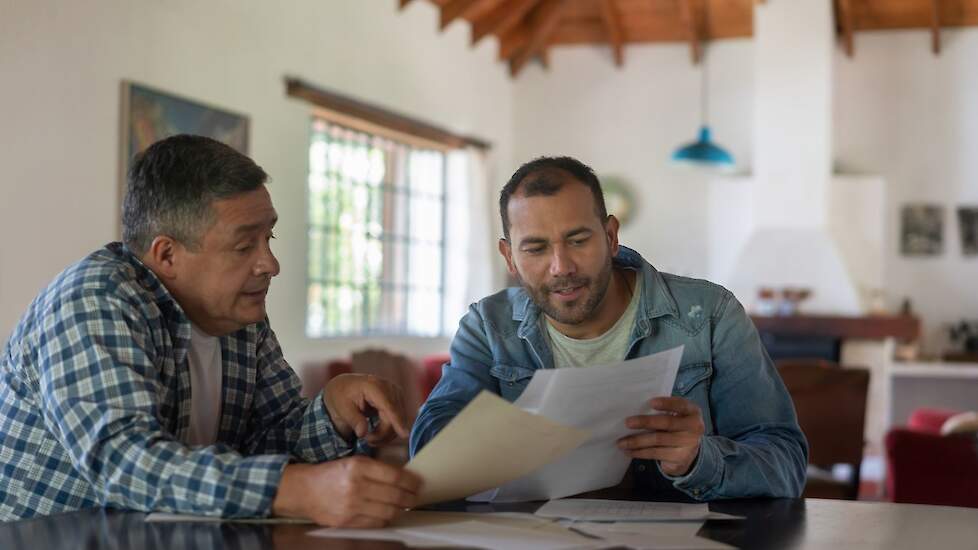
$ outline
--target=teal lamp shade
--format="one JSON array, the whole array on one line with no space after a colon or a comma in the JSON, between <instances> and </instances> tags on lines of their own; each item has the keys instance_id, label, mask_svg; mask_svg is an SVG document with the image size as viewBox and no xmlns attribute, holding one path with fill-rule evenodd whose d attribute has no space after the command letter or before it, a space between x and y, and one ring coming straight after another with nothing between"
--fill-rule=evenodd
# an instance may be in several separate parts
<instances>
[{"instance_id":1,"label":"teal lamp shade","mask_svg":"<svg viewBox=\"0 0 978 550\"><path fill-rule=\"evenodd\" d=\"M682 146L673 153L672 160L675 162L725 170L731 170L735 167L733 157L724 149L712 142L710 128L705 125L701 127L698 140Z\"/></svg>"}]
</instances>

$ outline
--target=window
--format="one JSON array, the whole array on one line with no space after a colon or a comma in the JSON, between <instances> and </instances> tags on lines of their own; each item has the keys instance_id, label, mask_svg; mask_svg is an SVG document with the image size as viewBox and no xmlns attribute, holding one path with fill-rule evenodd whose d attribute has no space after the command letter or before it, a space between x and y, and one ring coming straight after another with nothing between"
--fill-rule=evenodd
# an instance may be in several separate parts
<instances>
[{"instance_id":1,"label":"window","mask_svg":"<svg viewBox=\"0 0 978 550\"><path fill-rule=\"evenodd\" d=\"M436 336L443 332L444 320L445 275L446 155L442 150L413 146L407 143L353 129L316 117L312 122L308 184L308 250L306 334L310 337L389 334Z\"/></svg>"}]
</instances>

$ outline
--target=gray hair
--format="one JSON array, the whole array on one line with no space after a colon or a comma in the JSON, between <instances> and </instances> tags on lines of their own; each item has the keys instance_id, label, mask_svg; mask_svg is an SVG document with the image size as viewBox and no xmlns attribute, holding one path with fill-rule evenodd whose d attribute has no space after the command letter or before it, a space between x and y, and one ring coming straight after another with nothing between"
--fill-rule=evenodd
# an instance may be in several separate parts
<instances>
[{"instance_id":1,"label":"gray hair","mask_svg":"<svg viewBox=\"0 0 978 550\"><path fill-rule=\"evenodd\" d=\"M130 250L140 256L146 253L155 237L166 234L192 249L199 247L201 235L215 222L211 202L257 189L268 181L267 173L249 158L227 145L206 137L181 134L156 142L135 158L127 179L127 190L123 206L123 241Z\"/></svg>"}]
</instances>

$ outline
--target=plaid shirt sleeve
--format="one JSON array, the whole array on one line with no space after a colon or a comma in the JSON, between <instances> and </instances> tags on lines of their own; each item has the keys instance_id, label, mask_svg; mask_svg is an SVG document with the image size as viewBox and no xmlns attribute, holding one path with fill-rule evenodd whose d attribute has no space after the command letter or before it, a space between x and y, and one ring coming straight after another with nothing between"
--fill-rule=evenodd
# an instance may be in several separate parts
<instances>
[{"instance_id":1,"label":"plaid shirt sleeve","mask_svg":"<svg viewBox=\"0 0 978 550\"><path fill-rule=\"evenodd\" d=\"M285 359L274 333L266 321L260 328L257 355L258 372L253 407L250 416L249 436L243 447L250 453L286 453L304 462L316 463L348 455L354 451L354 447L335 431L321 394L311 399L300 398L301 382Z\"/></svg>"},{"instance_id":2,"label":"plaid shirt sleeve","mask_svg":"<svg viewBox=\"0 0 978 550\"><path fill-rule=\"evenodd\" d=\"M98 291L83 291L62 300L47 322L55 324L44 332L38 345L40 405L48 429L67 451L77 473L91 484L104 506L146 511L152 510L231 517L262 516L269 514L279 480L289 457L282 455L242 456L223 444L190 450L162 428L157 417L160 384L153 358L154 343L145 318L121 299Z\"/></svg>"}]
</instances>

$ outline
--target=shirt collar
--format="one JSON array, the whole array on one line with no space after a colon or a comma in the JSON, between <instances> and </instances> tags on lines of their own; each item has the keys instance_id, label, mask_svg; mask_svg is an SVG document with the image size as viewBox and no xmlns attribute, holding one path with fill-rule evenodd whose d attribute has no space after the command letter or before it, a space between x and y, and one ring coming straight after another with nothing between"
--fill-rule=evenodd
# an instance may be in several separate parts
<instances>
[{"instance_id":1,"label":"shirt collar","mask_svg":"<svg viewBox=\"0 0 978 550\"><path fill-rule=\"evenodd\" d=\"M162 313L171 334L174 338L178 349L185 350L189 346L191 337L191 324L183 309L156 274L139 259L134 252L121 242L114 242L105 247L132 267L137 283L152 296L152 300Z\"/></svg>"}]
</instances>

